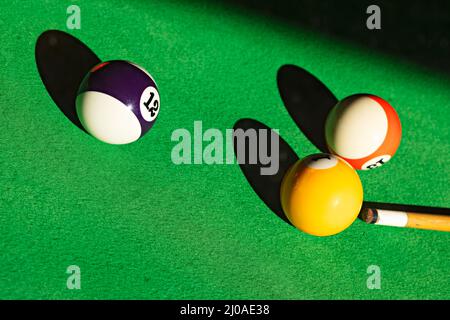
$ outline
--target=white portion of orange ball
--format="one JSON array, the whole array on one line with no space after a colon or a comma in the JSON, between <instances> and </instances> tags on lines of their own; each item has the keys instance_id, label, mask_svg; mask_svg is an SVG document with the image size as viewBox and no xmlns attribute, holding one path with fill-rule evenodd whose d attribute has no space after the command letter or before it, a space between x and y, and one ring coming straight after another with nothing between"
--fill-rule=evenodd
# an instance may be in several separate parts
<instances>
[{"instance_id":1,"label":"white portion of orange ball","mask_svg":"<svg viewBox=\"0 0 450 320\"><path fill-rule=\"evenodd\" d=\"M389 161L396 151L399 145L401 137L401 125L397 114L393 108L384 100L376 96L367 94L360 94L350 96L340 101L330 112L326 120L325 133L327 144L330 151L344 159L356 169L361 169L365 170L375 168Z\"/></svg>"}]
</instances>

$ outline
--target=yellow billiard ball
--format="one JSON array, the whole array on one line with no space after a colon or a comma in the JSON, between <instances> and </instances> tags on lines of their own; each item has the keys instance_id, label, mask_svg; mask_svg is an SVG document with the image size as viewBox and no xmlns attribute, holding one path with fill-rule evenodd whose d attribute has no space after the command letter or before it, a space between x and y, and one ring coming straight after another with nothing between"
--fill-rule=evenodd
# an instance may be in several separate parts
<instances>
[{"instance_id":1,"label":"yellow billiard ball","mask_svg":"<svg viewBox=\"0 0 450 320\"><path fill-rule=\"evenodd\" d=\"M363 200L363 190L361 182L357 173L346 161L336 156L328 154L315 154L298 161L289 169L282 181L280 194L282 207L289 221L298 229L309 234L317 236L327 236L337 234L350 226L357 217L361 208Z\"/></svg>"}]
</instances>

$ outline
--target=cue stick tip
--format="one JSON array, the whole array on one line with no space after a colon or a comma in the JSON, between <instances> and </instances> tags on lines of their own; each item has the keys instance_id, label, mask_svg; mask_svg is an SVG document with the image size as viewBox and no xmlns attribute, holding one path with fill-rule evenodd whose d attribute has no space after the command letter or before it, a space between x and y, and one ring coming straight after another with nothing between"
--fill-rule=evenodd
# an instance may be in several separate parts
<instances>
[{"instance_id":1,"label":"cue stick tip","mask_svg":"<svg viewBox=\"0 0 450 320\"><path fill-rule=\"evenodd\" d=\"M378 219L378 214L376 209L368 208L362 208L359 215L360 219L367 223L372 224L376 223Z\"/></svg>"}]
</instances>

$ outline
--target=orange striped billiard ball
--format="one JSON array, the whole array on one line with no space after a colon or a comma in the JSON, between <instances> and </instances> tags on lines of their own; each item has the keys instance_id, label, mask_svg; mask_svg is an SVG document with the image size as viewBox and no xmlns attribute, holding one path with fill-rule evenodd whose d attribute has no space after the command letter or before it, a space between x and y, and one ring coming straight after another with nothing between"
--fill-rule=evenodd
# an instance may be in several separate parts
<instances>
[{"instance_id":1,"label":"orange striped billiard ball","mask_svg":"<svg viewBox=\"0 0 450 320\"><path fill-rule=\"evenodd\" d=\"M280 192L281 202L283 210L290 222L298 229L309 234L317 236L327 236L336 234L344 230L352 224L358 216L363 200L363 188L357 172L345 161L335 155L327 154L315 154L298 161L288 170L283 179Z\"/></svg>"},{"instance_id":2,"label":"orange striped billiard ball","mask_svg":"<svg viewBox=\"0 0 450 320\"><path fill-rule=\"evenodd\" d=\"M387 102L381 98L370 94L356 94L348 97L338 102L336 106L331 110L327 117L325 128L325 135L327 144L330 152L337 155L345 160L349 163L356 169L367 170L377 168L390 160L397 150L400 143L402 130L400 120L394 108Z\"/></svg>"}]
</instances>

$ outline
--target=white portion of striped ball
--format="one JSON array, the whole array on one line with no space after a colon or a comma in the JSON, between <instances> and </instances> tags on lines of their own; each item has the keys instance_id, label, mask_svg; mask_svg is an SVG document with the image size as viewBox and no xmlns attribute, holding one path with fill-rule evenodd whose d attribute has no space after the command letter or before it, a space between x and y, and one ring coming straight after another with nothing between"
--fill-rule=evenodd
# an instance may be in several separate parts
<instances>
[{"instance_id":1,"label":"white portion of striped ball","mask_svg":"<svg viewBox=\"0 0 450 320\"><path fill-rule=\"evenodd\" d=\"M383 143L388 131L388 120L383 108L374 100L368 97L362 96L358 96L349 101L344 101L345 105L339 105L332 110L328 118L326 129L327 142L337 155L350 159L360 159L368 156L377 150Z\"/></svg>"},{"instance_id":2,"label":"white portion of striped ball","mask_svg":"<svg viewBox=\"0 0 450 320\"><path fill-rule=\"evenodd\" d=\"M78 95L76 101L76 107L78 116L83 126L91 135L104 142L111 144L127 144L135 141L141 136L141 126L139 121L133 112L127 106L117 99L109 95L100 92L92 91L88 91Z\"/></svg>"}]
</instances>

